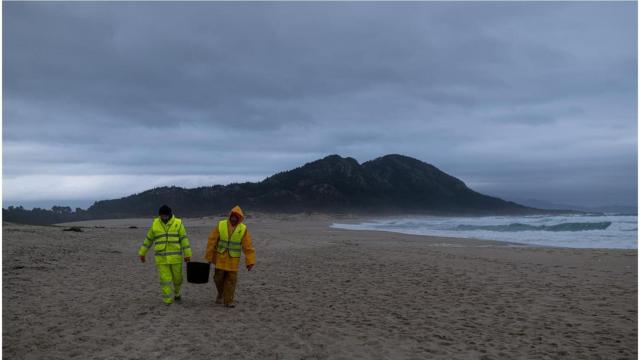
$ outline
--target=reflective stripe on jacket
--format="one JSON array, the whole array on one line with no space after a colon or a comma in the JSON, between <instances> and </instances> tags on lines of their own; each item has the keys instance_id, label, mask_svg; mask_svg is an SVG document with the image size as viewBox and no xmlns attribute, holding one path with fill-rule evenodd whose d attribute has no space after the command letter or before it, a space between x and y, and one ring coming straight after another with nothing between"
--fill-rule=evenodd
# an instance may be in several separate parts
<instances>
[{"instance_id":1,"label":"reflective stripe on jacket","mask_svg":"<svg viewBox=\"0 0 640 360\"><path fill-rule=\"evenodd\" d=\"M236 258L238 258L241 256L242 246L242 240L246 231L246 225L241 223L237 225L233 231L230 237L228 231L228 227L227 220L222 220L218 223L219 239L216 250L219 254L223 254L226 250L229 252L229 256Z\"/></svg>"},{"instance_id":2,"label":"reflective stripe on jacket","mask_svg":"<svg viewBox=\"0 0 640 360\"><path fill-rule=\"evenodd\" d=\"M139 255L144 256L153 244L156 264L169 264L182 263L183 257L191 257L192 253L186 231L181 219L174 216L165 224L160 218L155 218L139 251Z\"/></svg>"},{"instance_id":3,"label":"reflective stripe on jacket","mask_svg":"<svg viewBox=\"0 0 640 360\"><path fill-rule=\"evenodd\" d=\"M207 246L205 251L204 258L215 265L215 268L227 271L238 271L240 257L231 257L229 252L218 253L218 243L221 239L219 228L221 223L216 223L208 237ZM247 265L252 265L256 263L256 253L253 247L250 231L245 226L244 235L241 239L241 248L245 256L245 261ZM235 206L229 213L229 218L232 214L236 214L240 219L239 223L243 223L244 218L244 214L242 210L239 206ZM228 222L226 222L227 228L224 230L227 234L235 232L235 228Z\"/></svg>"}]
</instances>

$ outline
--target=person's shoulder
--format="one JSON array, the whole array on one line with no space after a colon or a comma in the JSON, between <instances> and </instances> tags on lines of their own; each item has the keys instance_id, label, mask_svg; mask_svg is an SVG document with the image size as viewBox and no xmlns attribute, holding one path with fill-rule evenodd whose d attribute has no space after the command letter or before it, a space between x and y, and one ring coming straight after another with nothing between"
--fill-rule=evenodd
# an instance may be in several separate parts
<instances>
[{"instance_id":1,"label":"person's shoulder","mask_svg":"<svg viewBox=\"0 0 640 360\"><path fill-rule=\"evenodd\" d=\"M158 225L159 227L159 217L157 218L153 218L151 225L149 229L150 231L154 231L154 227L155 229Z\"/></svg>"}]
</instances>

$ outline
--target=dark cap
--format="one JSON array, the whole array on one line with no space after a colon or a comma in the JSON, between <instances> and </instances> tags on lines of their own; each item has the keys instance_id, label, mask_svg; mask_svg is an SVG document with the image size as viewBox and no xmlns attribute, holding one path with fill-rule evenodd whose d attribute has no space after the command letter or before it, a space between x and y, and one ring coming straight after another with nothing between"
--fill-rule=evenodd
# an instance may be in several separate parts
<instances>
[{"instance_id":1,"label":"dark cap","mask_svg":"<svg viewBox=\"0 0 640 360\"><path fill-rule=\"evenodd\" d=\"M172 210L169 206L165 205L162 205L159 209L158 214L161 215L172 215Z\"/></svg>"}]
</instances>

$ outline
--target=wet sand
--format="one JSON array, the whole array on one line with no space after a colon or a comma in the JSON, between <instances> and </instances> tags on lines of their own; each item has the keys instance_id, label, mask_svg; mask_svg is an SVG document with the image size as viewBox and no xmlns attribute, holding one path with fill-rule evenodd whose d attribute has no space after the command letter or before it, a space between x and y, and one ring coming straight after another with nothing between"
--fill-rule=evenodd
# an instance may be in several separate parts
<instances>
[{"instance_id":1,"label":"wet sand","mask_svg":"<svg viewBox=\"0 0 640 360\"><path fill-rule=\"evenodd\" d=\"M519 246L496 242L331 229L332 216L257 215L247 219L257 253L257 266L252 272L240 271L236 296L238 307L232 310L214 304L214 283L199 285L184 283L182 304L164 306L152 256L146 264L140 264L136 255L151 219L106 220L78 223L84 232L63 232L61 227L3 224L3 357L7 359L495 359L635 359L637 355L637 251L546 248ZM184 219L196 260L202 260L206 237L217 218Z\"/></svg>"}]
</instances>

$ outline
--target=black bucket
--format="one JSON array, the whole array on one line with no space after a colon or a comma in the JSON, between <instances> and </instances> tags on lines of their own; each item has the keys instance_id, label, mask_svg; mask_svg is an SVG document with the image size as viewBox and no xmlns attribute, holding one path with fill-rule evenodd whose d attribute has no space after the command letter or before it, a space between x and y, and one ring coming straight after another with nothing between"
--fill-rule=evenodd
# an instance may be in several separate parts
<instances>
[{"instance_id":1,"label":"black bucket","mask_svg":"<svg viewBox=\"0 0 640 360\"><path fill-rule=\"evenodd\" d=\"M189 283L193 283L200 284L209 282L210 267L210 263L194 262L187 262L187 280Z\"/></svg>"}]
</instances>

